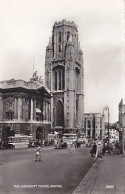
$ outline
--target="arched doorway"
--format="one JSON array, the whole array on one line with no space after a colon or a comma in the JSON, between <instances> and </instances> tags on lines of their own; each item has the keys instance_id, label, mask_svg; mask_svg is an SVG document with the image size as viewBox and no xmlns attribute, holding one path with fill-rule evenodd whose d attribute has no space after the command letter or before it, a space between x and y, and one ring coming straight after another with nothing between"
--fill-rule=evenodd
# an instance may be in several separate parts
<instances>
[{"instance_id":1,"label":"arched doorway","mask_svg":"<svg viewBox=\"0 0 125 194\"><path fill-rule=\"evenodd\" d=\"M44 139L44 127L42 126L43 127L39 126L36 131L36 138L38 141L38 143L42 143L42 142Z\"/></svg>"},{"instance_id":2,"label":"arched doorway","mask_svg":"<svg viewBox=\"0 0 125 194\"><path fill-rule=\"evenodd\" d=\"M64 108L63 103L59 100L57 101L56 110L56 126L62 126L63 128L64 124Z\"/></svg>"}]
</instances>

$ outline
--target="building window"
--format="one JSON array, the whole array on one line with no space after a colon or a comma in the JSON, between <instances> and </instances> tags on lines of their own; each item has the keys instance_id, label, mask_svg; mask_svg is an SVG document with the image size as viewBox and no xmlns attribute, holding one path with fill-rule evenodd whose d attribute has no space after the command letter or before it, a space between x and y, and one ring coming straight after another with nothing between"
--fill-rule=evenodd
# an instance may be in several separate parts
<instances>
[{"instance_id":1,"label":"building window","mask_svg":"<svg viewBox=\"0 0 125 194\"><path fill-rule=\"evenodd\" d=\"M9 120L13 120L13 117L14 113L12 112L6 112L6 119Z\"/></svg>"},{"instance_id":2,"label":"building window","mask_svg":"<svg viewBox=\"0 0 125 194\"><path fill-rule=\"evenodd\" d=\"M67 43L70 37L70 32L68 30L67 35Z\"/></svg>"},{"instance_id":3,"label":"building window","mask_svg":"<svg viewBox=\"0 0 125 194\"><path fill-rule=\"evenodd\" d=\"M61 71L59 71L59 90L61 90L61 81L62 83L61 76Z\"/></svg>"},{"instance_id":4,"label":"building window","mask_svg":"<svg viewBox=\"0 0 125 194\"><path fill-rule=\"evenodd\" d=\"M61 32L59 32L59 43L61 43Z\"/></svg>"},{"instance_id":5,"label":"building window","mask_svg":"<svg viewBox=\"0 0 125 194\"><path fill-rule=\"evenodd\" d=\"M86 130L86 117L84 123L84 127Z\"/></svg>"},{"instance_id":6,"label":"building window","mask_svg":"<svg viewBox=\"0 0 125 194\"><path fill-rule=\"evenodd\" d=\"M55 90L57 90L57 72L55 70Z\"/></svg>"},{"instance_id":7,"label":"building window","mask_svg":"<svg viewBox=\"0 0 125 194\"><path fill-rule=\"evenodd\" d=\"M59 44L59 53L61 53L62 49L61 44Z\"/></svg>"},{"instance_id":8,"label":"building window","mask_svg":"<svg viewBox=\"0 0 125 194\"><path fill-rule=\"evenodd\" d=\"M64 113L63 104L60 100L57 102L56 111L56 126L64 126Z\"/></svg>"},{"instance_id":9,"label":"building window","mask_svg":"<svg viewBox=\"0 0 125 194\"><path fill-rule=\"evenodd\" d=\"M65 79L64 74L64 70L62 70L62 88L64 91Z\"/></svg>"},{"instance_id":10,"label":"building window","mask_svg":"<svg viewBox=\"0 0 125 194\"><path fill-rule=\"evenodd\" d=\"M55 75L54 80L54 89L57 90L64 90L64 80L65 82L64 74L64 70L62 69L60 70L56 70L54 73L54 77Z\"/></svg>"},{"instance_id":11,"label":"building window","mask_svg":"<svg viewBox=\"0 0 125 194\"><path fill-rule=\"evenodd\" d=\"M78 93L79 90L80 81L79 83L80 80L80 72L78 68L75 68L76 74L76 90Z\"/></svg>"},{"instance_id":12,"label":"building window","mask_svg":"<svg viewBox=\"0 0 125 194\"><path fill-rule=\"evenodd\" d=\"M89 120L87 123L87 128L91 128L91 122Z\"/></svg>"}]
</instances>

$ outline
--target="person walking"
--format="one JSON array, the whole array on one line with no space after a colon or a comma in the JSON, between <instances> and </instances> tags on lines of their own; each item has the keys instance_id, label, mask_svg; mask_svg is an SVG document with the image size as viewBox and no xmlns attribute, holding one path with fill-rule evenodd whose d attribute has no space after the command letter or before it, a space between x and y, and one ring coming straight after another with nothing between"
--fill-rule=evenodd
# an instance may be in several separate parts
<instances>
[{"instance_id":1,"label":"person walking","mask_svg":"<svg viewBox=\"0 0 125 194\"><path fill-rule=\"evenodd\" d=\"M94 157L92 156L96 154L97 146L95 141L92 145L91 150L91 157Z\"/></svg>"},{"instance_id":2,"label":"person walking","mask_svg":"<svg viewBox=\"0 0 125 194\"><path fill-rule=\"evenodd\" d=\"M96 161L97 158L102 159L102 143L100 142L98 142L96 152L94 161Z\"/></svg>"},{"instance_id":3,"label":"person walking","mask_svg":"<svg viewBox=\"0 0 125 194\"><path fill-rule=\"evenodd\" d=\"M73 142L71 145L71 153L75 153L75 144Z\"/></svg>"},{"instance_id":4,"label":"person walking","mask_svg":"<svg viewBox=\"0 0 125 194\"><path fill-rule=\"evenodd\" d=\"M35 162L40 161L41 161L41 157L40 152L41 152L41 148L38 144L37 150L36 148L35 158Z\"/></svg>"}]
</instances>

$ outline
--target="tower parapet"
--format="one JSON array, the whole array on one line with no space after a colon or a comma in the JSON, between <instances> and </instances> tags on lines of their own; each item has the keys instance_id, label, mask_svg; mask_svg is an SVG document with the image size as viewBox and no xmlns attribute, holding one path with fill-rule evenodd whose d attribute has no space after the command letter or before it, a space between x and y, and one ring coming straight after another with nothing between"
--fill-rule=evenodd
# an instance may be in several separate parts
<instances>
[{"instance_id":1,"label":"tower parapet","mask_svg":"<svg viewBox=\"0 0 125 194\"><path fill-rule=\"evenodd\" d=\"M55 23L53 27L59 27L63 25L73 27L78 31L77 28L77 26L74 22L74 21L69 22L71 21L61 20L63 21L55 22Z\"/></svg>"}]
</instances>

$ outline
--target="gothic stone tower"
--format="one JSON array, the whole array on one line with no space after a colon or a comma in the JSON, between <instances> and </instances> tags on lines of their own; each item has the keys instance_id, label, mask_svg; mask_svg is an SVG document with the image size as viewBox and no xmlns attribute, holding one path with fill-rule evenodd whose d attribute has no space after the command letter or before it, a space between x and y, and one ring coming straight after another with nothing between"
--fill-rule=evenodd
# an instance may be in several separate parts
<instances>
[{"instance_id":1,"label":"gothic stone tower","mask_svg":"<svg viewBox=\"0 0 125 194\"><path fill-rule=\"evenodd\" d=\"M84 79L83 68L83 54L80 48L78 37L78 32L77 27L74 22L70 22L64 20L60 22L55 22L53 27L52 36L46 49L45 70L45 82L46 86L51 92L51 114L52 128L58 131L60 129L66 132L76 132L77 129L82 130L84 121L84 102L83 83Z\"/></svg>"}]
</instances>

